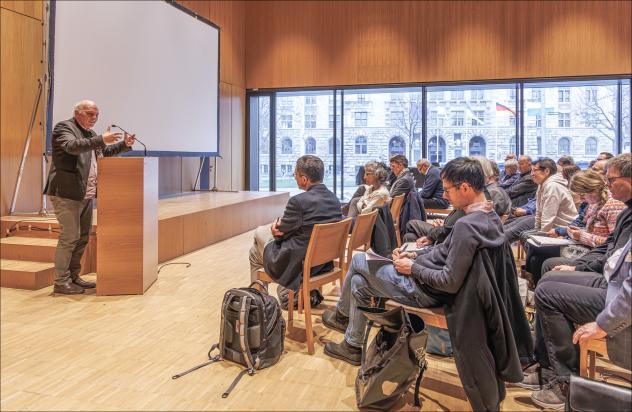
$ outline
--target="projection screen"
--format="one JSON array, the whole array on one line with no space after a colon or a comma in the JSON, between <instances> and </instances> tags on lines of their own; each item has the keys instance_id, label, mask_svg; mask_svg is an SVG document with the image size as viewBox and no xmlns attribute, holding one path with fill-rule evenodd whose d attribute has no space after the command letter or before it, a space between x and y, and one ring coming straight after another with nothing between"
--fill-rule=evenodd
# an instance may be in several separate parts
<instances>
[{"instance_id":1,"label":"projection screen","mask_svg":"<svg viewBox=\"0 0 632 412\"><path fill-rule=\"evenodd\" d=\"M148 155L209 156L218 155L219 28L208 21L186 10L171 1L55 1L51 6L49 61L52 84L48 109L48 145L49 151L52 127L58 122L72 117L74 104L83 99L93 100L99 105L100 117L94 129L100 135L110 124L115 124L136 135L147 147ZM142 154L142 146L136 143L131 154Z\"/></svg>"}]
</instances>

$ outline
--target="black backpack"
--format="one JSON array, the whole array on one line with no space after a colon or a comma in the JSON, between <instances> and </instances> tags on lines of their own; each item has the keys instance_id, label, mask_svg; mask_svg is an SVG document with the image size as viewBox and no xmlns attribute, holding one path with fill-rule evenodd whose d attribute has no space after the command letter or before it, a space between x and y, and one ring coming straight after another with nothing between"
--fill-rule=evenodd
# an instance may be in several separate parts
<instances>
[{"instance_id":1,"label":"black backpack","mask_svg":"<svg viewBox=\"0 0 632 412\"><path fill-rule=\"evenodd\" d=\"M208 353L208 361L172 377L176 379L212 363L222 360L232 361L246 367L237 376L221 397L226 398L245 374L253 375L256 370L270 367L279 361L284 349L285 323L278 301L268 294L264 284L260 281L255 281L249 287L230 289L225 293L221 310L221 325L219 342L211 347ZM253 284L259 284L264 291L252 288ZM213 357L212 352L216 349L220 350L218 354Z\"/></svg>"},{"instance_id":2,"label":"black backpack","mask_svg":"<svg viewBox=\"0 0 632 412\"><path fill-rule=\"evenodd\" d=\"M361 307L360 309L369 321L366 329L362 353L362 360L355 383L357 407L361 409L366 408L372 409L391 410L397 408L411 385L416 380L414 395L414 404L419 408L419 389L427 363L425 359L425 353L428 336L423 320L417 315L406 312L401 306L388 310L381 308L371 308ZM374 323L379 325L380 329L367 349L367 343L369 334Z\"/></svg>"}]
</instances>

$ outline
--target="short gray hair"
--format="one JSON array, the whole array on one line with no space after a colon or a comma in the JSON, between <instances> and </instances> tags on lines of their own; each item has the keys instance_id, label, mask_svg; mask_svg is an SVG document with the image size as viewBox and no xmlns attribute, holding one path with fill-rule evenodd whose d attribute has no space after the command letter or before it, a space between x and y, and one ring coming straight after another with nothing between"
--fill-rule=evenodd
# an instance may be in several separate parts
<instances>
[{"instance_id":1,"label":"short gray hair","mask_svg":"<svg viewBox=\"0 0 632 412\"><path fill-rule=\"evenodd\" d=\"M488 159L482 156L471 156L471 158L478 161L481 165L484 175L486 179L490 177L494 176L492 165Z\"/></svg>"},{"instance_id":2,"label":"short gray hair","mask_svg":"<svg viewBox=\"0 0 632 412\"><path fill-rule=\"evenodd\" d=\"M376 178L380 184L384 184L388 177L388 172L383 166L383 165L376 161L370 161L365 164L365 173L373 174Z\"/></svg>"},{"instance_id":3,"label":"short gray hair","mask_svg":"<svg viewBox=\"0 0 632 412\"><path fill-rule=\"evenodd\" d=\"M623 177L631 178L632 174L632 153L624 153L609 159L607 165L607 169L614 169Z\"/></svg>"},{"instance_id":4,"label":"short gray hair","mask_svg":"<svg viewBox=\"0 0 632 412\"><path fill-rule=\"evenodd\" d=\"M319 183L323 181L324 175L324 165L321 159L316 156L310 155L305 155L297 159L296 166L296 172L308 178L310 182L315 183Z\"/></svg>"},{"instance_id":5,"label":"short gray hair","mask_svg":"<svg viewBox=\"0 0 632 412\"><path fill-rule=\"evenodd\" d=\"M76 103L73 107L73 113L83 110L87 107L92 106L97 107L96 103L95 102L90 100L85 99Z\"/></svg>"},{"instance_id":6,"label":"short gray hair","mask_svg":"<svg viewBox=\"0 0 632 412\"><path fill-rule=\"evenodd\" d=\"M507 169L517 169L518 167L518 161L514 159L511 159L504 162L504 168Z\"/></svg>"},{"instance_id":7,"label":"short gray hair","mask_svg":"<svg viewBox=\"0 0 632 412\"><path fill-rule=\"evenodd\" d=\"M431 166L431 162L427 159L423 158L421 159L419 159L416 163L417 168L420 168L424 166Z\"/></svg>"}]
</instances>

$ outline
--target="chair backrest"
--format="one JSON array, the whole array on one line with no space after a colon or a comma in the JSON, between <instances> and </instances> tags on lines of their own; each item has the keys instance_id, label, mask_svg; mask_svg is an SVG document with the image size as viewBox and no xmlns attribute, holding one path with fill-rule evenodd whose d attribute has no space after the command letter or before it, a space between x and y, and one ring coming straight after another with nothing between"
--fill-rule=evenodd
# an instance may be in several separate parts
<instances>
[{"instance_id":1,"label":"chair backrest","mask_svg":"<svg viewBox=\"0 0 632 412\"><path fill-rule=\"evenodd\" d=\"M338 222L325 224L316 224L313 229L307 250L304 265L304 269L310 268L338 259L342 262L344 258L345 248L352 219L348 218Z\"/></svg>"},{"instance_id":2,"label":"chair backrest","mask_svg":"<svg viewBox=\"0 0 632 412\"><path fill-rule=\"evenodd\" d=\"M392 200L390 208L391 214L394 221L398 221L400 215L401 209L403 205L405 193L394 197Z\"/></svg>"},{"instance_id":3,"label":"chair backrest","mask_svg":"<svg viewBox=\"0 0 632 412\"><path fill-rule=\"evenodd\" d=\"M351 252L361 246L370 244L373 228L379 211L375 208L372 212L364 214L357 215L350 239L349 240L347 248L347 256L350 260Z\"/></svg>"}]
</instances>

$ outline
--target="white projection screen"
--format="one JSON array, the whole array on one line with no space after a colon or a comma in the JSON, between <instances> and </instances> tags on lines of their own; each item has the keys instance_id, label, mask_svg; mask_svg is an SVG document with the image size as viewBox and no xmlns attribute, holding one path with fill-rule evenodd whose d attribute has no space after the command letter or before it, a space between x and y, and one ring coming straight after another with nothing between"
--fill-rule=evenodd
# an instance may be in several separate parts
<instances>
[{"instance_id":1,"label":"white projection screen","mask_svg":"<svg viewBox=\"0 0 632 412\"><path fill-rule=\"evenodd\" d=\"M147 147L148 156L217 156L218 149L219 28L208 21L185 10L171 1L57 1L52 3L50 25L50 62L52 85L48 110L48 145L50 150L51 127L58 122L72 117L74 104L83 99L94 100L99 107L100 117L94 129L100 135L109 125L115 124L136 135ZM142 154L142 145L135 143L132 154Z\"/></svg>"}]
</instances>

